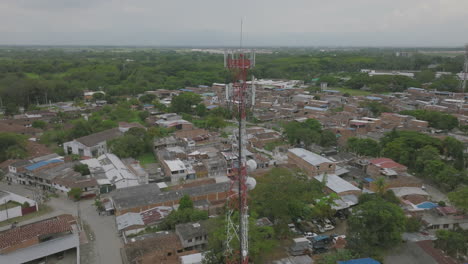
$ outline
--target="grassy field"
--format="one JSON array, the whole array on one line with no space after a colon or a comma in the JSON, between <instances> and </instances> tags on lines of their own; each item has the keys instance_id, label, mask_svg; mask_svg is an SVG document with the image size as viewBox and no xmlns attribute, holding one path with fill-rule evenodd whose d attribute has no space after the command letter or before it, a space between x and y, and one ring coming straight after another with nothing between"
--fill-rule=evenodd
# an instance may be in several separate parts
<instances>
[{"instance_id":1,"label":"grassy field","mask_svg":"<svg viewBox=\"0 0 468 264\"><path fill-rule=\"evenodd\" d=\"M150 163L155 163L156 161L156 160L153 153L146 153L138 157L138 161L139 160L141 165L143 166Z\"/></svg>"},{"instance_id":2,"label":"grassy field","mask_svg":"<svg viewBox=\"0 0 468 264\"><path fill-rule=\"evenodd\" d=\"M34 73L25 73L26 76L31 79L39 79L40 77L38 74Z\"/></svg>"},{"instance_id":3,"label":"grassy field","mask_svg":"<svg viewBox=\"0 0 468 264\"><path fill-rule=\"evenodd\" d=\"M336 90L340 91L343 95L344 93L348 93L352 96L364 96L372 94L371 92L367 91L353 89L341 87L342 88L338 88L337 88L334 87L329 89Z\"/></svg>"}]
</instances>

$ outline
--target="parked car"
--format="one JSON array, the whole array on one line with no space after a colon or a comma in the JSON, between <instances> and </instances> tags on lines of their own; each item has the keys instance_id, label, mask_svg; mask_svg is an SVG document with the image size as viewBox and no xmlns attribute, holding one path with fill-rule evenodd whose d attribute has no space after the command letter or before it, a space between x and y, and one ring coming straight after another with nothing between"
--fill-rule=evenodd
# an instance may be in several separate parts
<instances>
[{"instance_id":1,"label":"parked car","mask_svg":"<svg viewBox=\"0 0 468 264\"><path fill-rule=\"evenodd\" d=\"M327 224L324 226L324 229L327 231L333 230L335 227L333 225Z\"/></svg>"},{"instance_id":2,"label":"parked car","mask_svg":"<svg viewBox=\"0 0 468 264\"><path fill-rule=\"evenodd\" d=\"M319 231L319 233L322 233L326 231L327 230L323 229L325 228L320 225L318 224L316 225Z\"/></svg>"},{"instance_id":3,"label":"parked car","mask_svg":"<svg viewBox=\"0 0 468 264\"><path fill-rule=\"evenodd\" d=\"M288 225L290 232L294 233L295 234L301 234L301 232L297 230L294 224L292 223L288 224Z\"/></svg>"},{"instance_id":4,"label":"parked car","mask_svg":"<svg viewBox=\"0 0 468 264\"><path fill-rule=\"evenodd\" d=\"M309 238L313 238L313 237L317 236L317 234L310 232L305 232L304 235L305 237L309 239Z\"/></svg>"}]
</instances>

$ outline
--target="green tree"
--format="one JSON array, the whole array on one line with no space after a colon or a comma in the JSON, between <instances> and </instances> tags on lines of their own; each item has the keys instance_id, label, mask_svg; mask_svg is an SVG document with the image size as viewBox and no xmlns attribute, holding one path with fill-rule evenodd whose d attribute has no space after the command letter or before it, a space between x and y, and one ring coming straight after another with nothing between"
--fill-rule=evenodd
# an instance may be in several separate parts
<instances>
[{"instance_id":1,"label":"green tree","mask_svg":"<svg viewBox=\"0 0 468 264\"><path fill-rule=\"evenodd\" d=\"M401 114L413 116L420 120L428 121L430 127L437 128L435 129L451 130L456 127L458 127L458 119L454 116L450 114L438 112L439 111L425 110L407 110L401 112Z\"/></svg>"},{"instance_id":2,"label":"green tree","mask_svg":"<svg viewBox=\"0 0 468 264\"><path fill-rule=\"evenodd\" d=\"M32 127L41 129L45 129L47 125L48 124L44 121L40 120L35 120L34 122L33 120Z\"/></svg>"},{"instance_id":3,"label":"green tree","mask_svg":"<svg viewBox=\"0 0 468 264\"><path fill-rule=\"evenodd\" d=\"M275 232L273 228L268 226L258 226L254 223L256 219L254 214L254 216L249 217L249 259L255 263L265 263L264 257L266 256L278 247L279 242L275 239ZM208 220L211 222L208 225L209 228L208 247L206 258L203 263L206 264L213 264L224 263L226 257L224 254L226 239L226 222L223 216ZM236 237L231 243L231 247L235 249L239 247L239 242ZM233 217L234 222L238 221L238 216L236 213Z\"/></svg>"},{"instance_id":4,"label":"green tree","mask_svg":"<svg viewBox=\"0 0 468 264\"><path fill-rule=\"evenodd\" d=\"M442 75L439 79L435 80L430 86L431 89L435 89L445 91L451 91L453 92L458 91L459 83L458 79L453 75Z\"/></svg>"},{"instance_id":5,"label":"green tree","mask_svg":"<svg viewBox=\"0 0 468 264\"><path fill-rule=\"evenodd\" d=\"M449 193L448 196L449 200L458 208L462 209L463 211L468 212L468 187L461 187L455 191Z\"/></svg>"},{"instance_id":6,"label":"green tree","mask_svg":"<svg viewBox=\"0 0 468 264\"><path fill-rule=\"evenodd\" d=\"M179 204L179 206L178 210L191 209L195 208L194 207L193 202L190 197L191 196L185 195L180 199Z\"/></svg>"},{"instance_id":7,"label":"green tree","mask_svg":"<svg viewBox=\"0 0 468 264\"><path fill-rule=\"evenodd\" d=\"M98 93L94 93L92 96L93 101L95 101L104 100L106 96L106 95L100 92L96 92Z\"/></svg>"},{"instance_id":8,"label":"green tree","mask_svg":"<svg viewBox=\"0 0 468 264\"><path fill-rule=\"evenodd\" d=\"M409 217L411 218L407 218L406 223L406 232L418 232L422 226L420 221L417 218L413 217Z\"/></svg>"},{"instance_id":9,"label":"green tree","mask_svg":"<svg viewBox=\"0 0 468 264\"><path fill-rule=\"evenodd\" d=\"M68 196L74 198L75 201L77 201L81 199L82 192L81 188L73 188L68 192Z\"/></svg>"},{"instance_id":10,"label":"green tree","mask_svg":"<svg viewBox=\"0 0 468 264\"><path fill-rule=\"evenodd\" d=\"M361 204L354 209L352 214L348 221L349 228L348 233L348 246L352 249L365 255L369 255L375 252L373 250L380 250L392 247L401 242L401 234L405 231L406 225L406 219L402 209L398 206L388 202L380 198L376 199L373 199Z\"/></svg>"},{"instance_id":11,"label":"green tree","mask_svg":"<svg viewBox=\"0 0 468 264\"><path fill-rule=\"evenodd\" d=\"M361 103L360 106L361 107L367 108L373 115L374 116L376 117L380 116L381 113L388 112L392 112L390 108L389 108L385 105L379 102L373 101L366 101L368 102Z\"/></svg>"},{"instance_id":12,"label":"green tree","mask_svg":"<svg viewBox=\"0 0 468 264\"><path fill-rule=\"evenodd\" d=\"M420 72L415 73L415 79L422 83L427 83L432 82L435 78L435 73L429 70L425 70Z\"/></svg>"},{"instance_id":13,"label":"green tree","mask_svg":"<svg viewBox=\"0 0 468 264\"><path fill-rule=\"evenodd\" d=\"M121 158L125 158L130 157L137 158L144 153L151 151L152 137L144 128L130 128L124 135L124 136L108 141L108 145L111 152Z\"/></svg>"},{"instance_id":14,"label":"green tree","mask_svg":"<svg viewBox=\"0 0 468 264\"><path fill-rule=\"evenodd\" d=\"M73 168L75 172L77 172L81 173L82 176L89 175L90 175L90 171L88 165L86 164L79 163L75 165L74 166Z\"/></svg>"},{"instance_id":15,"label":"green tree","mask_svg":"<svg viewBox=\"0 0 468 264\"><path fill-rule=\"evenodd\" d=\"M152 94L145 94L141 96L138 99L141 103L146 104L150 104L156 99L156 95Z\"/></svg>"},{"instance_id":16,"label":"green tree","mask_svg":"<svg viewBox=\"0 0 468 264\"><path fill-rule=\"evenodd\" d=\"M193 114L194 112L194 107L199 104L202 100L200 95L190 92L183 92L177 96L173 97L171 103L171 111L178 113L188 113Z\"/></svg>"},{"instance_id":17,"label":"green tree","mask_svg":"<svg viewBox=\"0 0 468 264\"><path fill-rule=\"evenodd\" d=\"M366 156L375 157L379 156L381 150L378 142L372 139L363 139L354 137L350 137L347 141L347 149L350 151L355 153L359 155Z\"/></svg>"},{"instance_id":18,"label":"green tree","mask_svg":"<svg viewBox=\"0 0 468 264\"><path fill-rule=\"evenodd\" d=\"M337 144L337 140L336 136L332 131L328 130L323 130L321 134L320 141L320 145L325 147L336 146Z\"/></svg>"},{"instance_id":19,"label":"green tree","mask_svg":"<svg viewBox=\"0 0 468 264\"><path fill-rule=\"evenodd\" d=\"M277 235L283 237L289 235L289 231L284 228L287 224L296 219L301 218L311 217L311 213L310 204L317 205L326 212L327 207L319 205L319 198L323 197L322 186L313 182L309 179L301 172L296 172L283 168L274 168L264 176L257 178L257 184L255 189L250 192L251 200L250 204L252 211L262 217L267 217L275 224L274 228Z\"/></svg>"},{"instance_id":20,"label":"green tree","mask_svg":"<svg viewBox=\"0 0 468 264\"><path fill-rule=\"evenodd\" d=\"M445 230L437 230L436 235L437 239L435 242L435 246L442 249L449 255L454 257L458 257L458 255L466 255L468 252L468 232L465 230L454 231L450 230Z\"/></svg>"},{"instance_id":21,"label":"green tree","mask_svg":"<svg viewBox=\"0 0 468 264\"><path fill-rule=\"evenodd\" d=\"M25 136L12 133L8 133L0 132L0 163L8 159L19 159L27 157L27 140Z\"/></svg>"}]
</instances>

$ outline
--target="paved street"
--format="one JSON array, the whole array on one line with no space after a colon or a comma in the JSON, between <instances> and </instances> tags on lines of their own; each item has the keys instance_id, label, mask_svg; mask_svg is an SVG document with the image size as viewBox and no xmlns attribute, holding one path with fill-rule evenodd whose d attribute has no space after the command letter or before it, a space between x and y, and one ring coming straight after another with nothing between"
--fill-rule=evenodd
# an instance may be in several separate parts
<instances>
[{"instance_id":1,"label":"paved street","mask_svg":"<svg viewBox=\"0 0 468 264\"><path fill-rule=\"evenodd\" d=\"M96 256L90 256L82 262L93 264L106 264L110 263L115 264L121 264L120 249L122 245L121 239L117 234L115 223L114 216L99 216L94 205L93 206L94 200L87 200L76 202L70 200L63 194L56 198L52 198L46 204L55 210L49 214L43 215L39 217L21 222L20 225L23 225L45 219L62 214L71 214L75 216L78 215L78 209L83 221L90 226L92 237L92 250ZM0 182L0 189L14 192L21 195L32 195L32 188L20 185L8 185ZM90 246L86 246L81 249L89 251ZM0 231L9 228L9 226L0 228ZM88 255L87 252L82 252L82 255Z\"/></svg>"}]
</instances>

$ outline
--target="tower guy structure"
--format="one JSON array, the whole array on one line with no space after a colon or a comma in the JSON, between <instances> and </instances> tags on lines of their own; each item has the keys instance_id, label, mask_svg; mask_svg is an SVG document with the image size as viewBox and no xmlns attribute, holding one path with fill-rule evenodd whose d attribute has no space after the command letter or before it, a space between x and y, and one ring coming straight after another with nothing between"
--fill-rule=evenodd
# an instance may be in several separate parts
<instances>
[{"instance_id":1,"label":"tower guy structure","mask_svg":"<svg viewBox=\"0 0 468 264\"><path fill-rule=\"evenodd\" d=\"M465 94L466 86L468 79L468 44L466 44L465 47L465 55L463 67L462 71L459 75L460 83L460 87L459 87L462 92L463 98L464 99L460 101L459 108L460 111L463 111L463 108L466 100L465 99Z\"/></svg>"},{"instance_id":2,"label":"tower guy structure","mask_svg":"<svg viewBox=\"0 0 468 264\"><path fill-rule=\"evenodd\" d=\"M237 263L246 264L249 262L248 229L249 225L248 214L247 193L249 188L248 183L246 152L246 144L247 140L245 127L247 102L250 94L248 90L247 79L248 71L255 66L255 54L253 51L248 53L243 51L241 47L239 50L230 50L225 52L224 63L225 67L232 73L234 78L232 86L228 86L232 91L232 96L230 100L233 112L237 116L238 122L238 129L236 137L237 142L233 146L233 151L237 152L237 161L233 166L233 173L230 175L231 183L229 195L227 199L226 224L227 239L226 240L225 251L226 263Z\"/></svg>"},{"instance_id":3,"label":"tower guy structure","mask_svg":"<svg viewBox=\"0 0 468 264\"><path fill-rule=\"evenodd\" d=\"M461 87L464 95L464 92L465 94L466 85L468 77L468 44L466 44L465 47L465 57L462 74L461 79Z\"/></svg>"}]
</instances>

